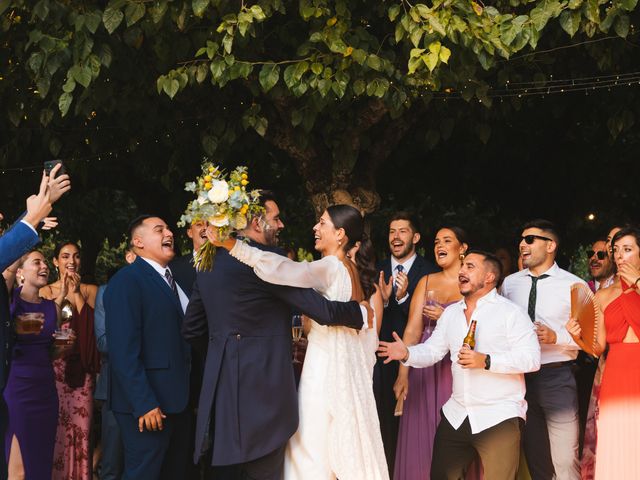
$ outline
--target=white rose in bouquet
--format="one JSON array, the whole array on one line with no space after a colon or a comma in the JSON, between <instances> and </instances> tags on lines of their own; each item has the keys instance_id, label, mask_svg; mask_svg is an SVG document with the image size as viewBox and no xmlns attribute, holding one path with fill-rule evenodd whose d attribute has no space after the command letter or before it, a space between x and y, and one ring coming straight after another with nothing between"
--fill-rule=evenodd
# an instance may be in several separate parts
<instances>
[{"instance_id":1,"label":"white rose in bouquet","mask_svg":"<svg viewBox=\"0 0 640 480\"><path fill-rule=\"evenodd\" d=\"M216 227L223 227L229 225L229 219L228 215L224 214L220 214L209 217L209 223Z\"/></svg>"},{"instance_id":2,"label":"white rose in bouquet","mask_svg":"<svg viewBox=\"0 0 640 480\"><path fill-rule=\"evenodd\" d=\"M208 197L211 202L217 204L222 203L227 201L229 197L229 188L227 182L223 180L213 180L212 184L212 188L208 192Z\"/></svg>"}]
</instances>

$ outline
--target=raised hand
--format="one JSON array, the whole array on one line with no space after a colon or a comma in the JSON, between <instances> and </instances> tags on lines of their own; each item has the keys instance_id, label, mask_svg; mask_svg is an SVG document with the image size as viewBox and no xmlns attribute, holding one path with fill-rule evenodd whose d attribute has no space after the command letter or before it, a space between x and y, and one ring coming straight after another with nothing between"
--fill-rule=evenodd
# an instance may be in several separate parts
<instances>
[{"instance_id":1,"label":"raised hand","mask_svg":"<svg viewBox=\"0 0 640 480\"><path fill-rule=\"evenodd\" d=\"M397 333L393 331L394 342L389 342L379 341L378 356L383 358L386 357L385 364L389 363L394 360L405 361L408 359L409 352L407 347Z\"/></svg>"},{"instance_id":2,"label":"raised hand","mask_svg":"<svg viewBox=\"0 0 640 480\"><path fill-rule=\"evenodd\" d=\"M46 217L41 221L43 222L42 229L43 230L50 230L57 227L58 225L57 217Z\"/></svg>"},{"instance_id":3,"label":"raised hand","mask_svg":"<svg viewBox=\"0 0 640 480\"><path fill-rule=\"evenodd\" d=\"M61 198L62 195L71 189L71 183L70 178L68 174L64 174L56 177L57 172L62 168L62 163L58 163L60 164L55 165L50 174L49 179L50 197L51 203L54 203Z\"/></svg>"},{"instance_id":4,"label":"raised hand","mask_svg":"<svg viewBox=\"0 0 640 480\"><path fill-rule=\"evenodd\" d=\"M634 266L624 261L620 266L618 270L618 276L628 285L632 288L638 287L635 283L640 277L640 271Z\"/></svg>"},{"instance_id":5,"label":"raised hand","mask_svg":"<svg viewBox=\"0 0 640 480\"><path fill-rule=\"evenodd\" d=\"M230 251L235 245L236 239L232 238L228 238L224 241L220 240L218 231L218 227L212 226L214 225L209 225L206 230L206 235L209 242L213 245L217 247L221 247L226 249Z\"/></svg>"},{"instance_id":6,"label":"raised hand","mask_svg":"<svg viewBox=\"0 0 640 480\"><path fill-rule=\"evenodd\" d=\"M385 305L387 304L391 296L393 288L393 276L390 276L389 281L385 282L384 276L384 272L380 270L378 285Z\"/></svg>"},{"instance_id":7,"label":"raised hand","mask_svg":"<svg viewBox=\"0 0 640 480\"><path fill-rule=\"evenodd\" d=\"M26 202L27 212L24 217L24 220L36 228L39 224L52 210L52 203L50 197L50 190L48 184L48 178L43 170L43 172L38 194L29 196Z\"/></svg>"},{"instance_id":8,"label":"raised hand","mask_svg":"<svg viewBox=\"0 0 640 480\"><path fill-rule=\"evenodd\" d=\"M402 272L398 272L395 280L396 284L396 299L399 300L403 298L407 292L409 282L407 274L403 270Z\"/></svg>"}]
</instances>

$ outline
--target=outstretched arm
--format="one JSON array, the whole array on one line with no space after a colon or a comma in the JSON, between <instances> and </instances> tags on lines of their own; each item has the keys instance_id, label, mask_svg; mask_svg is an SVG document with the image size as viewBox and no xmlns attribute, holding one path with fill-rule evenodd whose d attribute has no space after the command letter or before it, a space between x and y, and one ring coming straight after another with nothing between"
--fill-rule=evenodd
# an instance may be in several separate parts
<instances>
[{"instance_id":1,"label":"outstretched arm","mask_svg":"<svg viewBox=\"0 0 640 480\"><path fill-rule=\"evenodd\" d=\"M325 292L334 279L341 265L340 261L334 256L328 256L314 262L295 262L286 257L268 251L264 251L240 241L236 241L235 246L229 251L230 255L252 268L258 277L267 282L282 285L305 288L312 288L321 292Z\"/></svg>"},{"instance_id":2,"label":"outstretched arm","mask_svg":"<svg viewBox=\"0 0 640 480\"><path fill-rule=\"evenodd\" d=\"M356 329L362 329L364 324L368 324L368 314L367 309L354 301L346 302L329 301L317 292L311 289L294 288L285 286L271 285L270 290L274 295L295 309L314 319L317 322L324 325L340 325L350 327Z\"/></svg>"}]
</instances>

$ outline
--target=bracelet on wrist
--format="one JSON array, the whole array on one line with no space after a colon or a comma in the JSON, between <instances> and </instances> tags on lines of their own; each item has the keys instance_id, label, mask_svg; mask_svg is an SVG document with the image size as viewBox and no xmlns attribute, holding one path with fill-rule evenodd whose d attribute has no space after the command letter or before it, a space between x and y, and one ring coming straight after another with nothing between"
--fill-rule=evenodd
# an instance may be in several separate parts
<instances>
[{"instance_id":1,"label":"bracelet on wrist","mask_svg":"<svg viewBox=\"0 0 640 480\"><path fill-rule=\"evenodd\" d=\"M638 288L638 282L640 282L640 277L638 277L633 284L636 289Z\"/></svg>"}]
</instances>

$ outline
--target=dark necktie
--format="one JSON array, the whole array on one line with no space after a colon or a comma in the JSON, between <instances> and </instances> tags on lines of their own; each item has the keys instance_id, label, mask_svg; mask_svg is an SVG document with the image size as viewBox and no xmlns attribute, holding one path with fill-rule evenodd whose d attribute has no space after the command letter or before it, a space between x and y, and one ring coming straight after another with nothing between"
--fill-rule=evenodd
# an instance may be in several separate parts
<instances>
[{"instance_id":1,"label":"dark necktie","mask_svg":"<svg viewBox=\"0 0 640 480\"><path fill-rule=\"evenodd\" d=\"M529 295L528 306L528 313L530 318L532 322L535 321L535 311L537 296L537 282L550 276L548 274L543 274L537 277L530 275L532 283Z\"/></svg>"},{"instance_id":2,"label":"dark necktie","mask_svg":"<svg viewBox=\"0 0 640 480\"><path fill-rule=\"evenodd\" d=\"M396 273L397 271L396 275L397 277L397 273L403 272L404 270L404 269L403 265L398 265L395 267ZM394 296L397 289L396 280L397 279L394 279L393 286L393 290Z\"/></svg>"},{"instance_id":3,"label":"dark necktie","mask_svg":"<svg viewBox=\"0 0 640 480\"><path fill-rule=\"evenodd\" d=\"M177 287L170 270L167 268L165 271L165 277L169 285L172 289L176 296L179 298Z\"/></svg>"}]
</instances>

